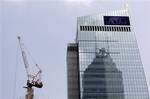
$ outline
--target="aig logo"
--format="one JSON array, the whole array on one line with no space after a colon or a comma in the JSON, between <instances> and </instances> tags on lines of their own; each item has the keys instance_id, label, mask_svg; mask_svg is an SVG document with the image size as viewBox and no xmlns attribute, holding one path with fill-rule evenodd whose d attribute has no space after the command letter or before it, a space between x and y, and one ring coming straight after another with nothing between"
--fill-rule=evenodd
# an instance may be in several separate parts
<instances>
[{"instance_id":1,"label":"aig logo","mask_svg":"<svg viewBox=\"0 0 150 99\"><path fill-rule=\"evenodd\" d=\"M127 16L104 16L104 25L130 25L129 17Z\"/></svg>"}]
</instances>

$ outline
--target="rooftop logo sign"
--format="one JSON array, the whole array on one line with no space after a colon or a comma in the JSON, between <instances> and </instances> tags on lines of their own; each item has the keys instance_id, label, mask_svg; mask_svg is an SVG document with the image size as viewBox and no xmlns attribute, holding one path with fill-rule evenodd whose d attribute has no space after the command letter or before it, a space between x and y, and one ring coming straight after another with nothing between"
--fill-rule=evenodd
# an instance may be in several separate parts
<instances>
[{"instance_id":1,"label":"rooftop logo sign","mask_svg":"<svg viewBox=\"0 0 150 99\"><path fill-rule=\"evenodd\" d=\"M128 16L104 16L104 25L130 25L130 21Z\"/></svg>"}]
</instances>

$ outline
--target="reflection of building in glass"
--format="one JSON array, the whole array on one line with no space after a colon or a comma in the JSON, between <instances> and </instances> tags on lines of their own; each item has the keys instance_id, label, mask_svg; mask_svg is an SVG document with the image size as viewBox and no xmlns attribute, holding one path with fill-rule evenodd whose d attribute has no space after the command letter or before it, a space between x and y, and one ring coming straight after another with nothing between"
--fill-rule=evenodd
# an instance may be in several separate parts
<instances>
[{"instance_id":1,"label":"reflection of building in glass","mask_svg":"<svg viewBox=\"0 0 150 99\"><path fill-rule=\"evenodd\" d=\"M149 99L148 90L141 60L140 55L135 36L130 19L127 8L120 10L107 13L88 16L78 17L77 22L77 30L76 43L68 45L67 56L68 82L68 99ZM100 49L100 52L97 52L97 49Z\"/></svg>"},{"instance_id":2,"label":"reflection of building in glass","mask_svg":"<svg viewBox=\"0 0 150 99\"><path fill-rule=\"evenodd\" d=\"M100 51L100 53L98 53L92 62L86 69L83 74L83 79L82 83L83 89L83 99L116 99L124 99L124 94L122 78L122 73L116 68L116 64L113 61L109 53L106 52L104 48L103 47Z\"/></svg>"}]
</instances>

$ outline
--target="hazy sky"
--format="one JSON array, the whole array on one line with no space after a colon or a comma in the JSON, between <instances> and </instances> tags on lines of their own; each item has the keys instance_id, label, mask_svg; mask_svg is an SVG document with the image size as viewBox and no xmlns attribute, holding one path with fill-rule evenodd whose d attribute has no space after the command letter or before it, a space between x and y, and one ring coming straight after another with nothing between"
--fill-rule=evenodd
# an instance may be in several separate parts
<instances>
[{"instance_id":1,"label":"hazy sky","mask_svg":"<svg viewBox=\"0 0 150 99\"><path fill-rule=\"evenodd\" d=\"M40 65L43 71L43 79L44 87L40 90L35 88L35 99L67 99L67 90L66 57L66 51L67 43L74 41L76 35L77 17L82 16L96 14L107 11L111 11L121 9L126 5L123 3L128 1L123 0L64 0L5 0L0 2L0 35L1 39L0 46L1 73L0 86L1 91L0 94L0 99L23 99L26 90L22 88L26 83L26 76L24 67L20 51L18 47L17 35L21 35L25 43L32 55ZM149 88L150 90L150 64L149 60L150 56L150 48L149 44L150 40L150 12L149 14L150 6L150 0L136 0L134 1L130 0L130 3L128 0L130 14L133 22L134 28L136 34L139 47L144 68L148 83Z\"/></svg>"}]
</instances>

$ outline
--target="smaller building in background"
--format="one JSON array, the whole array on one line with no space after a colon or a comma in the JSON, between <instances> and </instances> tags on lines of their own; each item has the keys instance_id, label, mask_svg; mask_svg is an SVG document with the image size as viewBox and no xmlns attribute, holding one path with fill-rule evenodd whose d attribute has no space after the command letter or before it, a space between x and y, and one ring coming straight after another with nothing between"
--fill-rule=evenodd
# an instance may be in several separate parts
<instances>
[{"instance_id":1,"label":"smaller building in background","mask_svg":"<svg viewBox=\"0 0 150 99\"><path fill-rule=\"evenodd\" d=\"M68 81L67 79L68 87L68 99L80 99L80 95L79 97L80 92L79 89L80 91L79 84L80 86L79 81L79 69L78 65L79 67L79 63L78 59L79 61L78 57L79 59L78 52L78 44L76 43L70 43L69 45L68 43L67 52L67 75Z\"/></svg>"}]
</instances>

